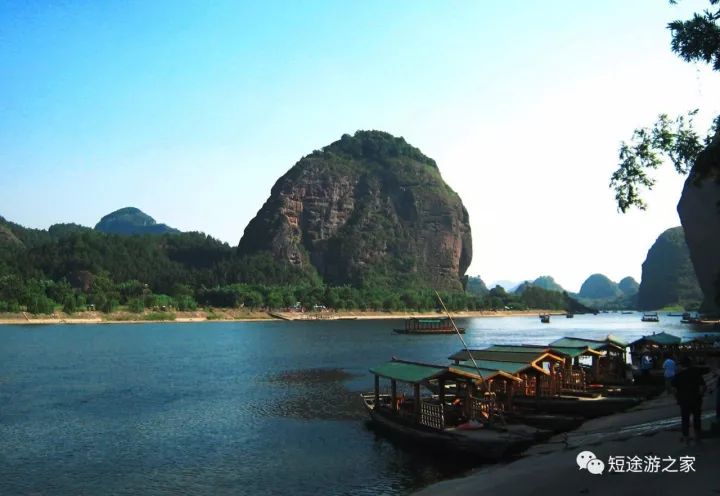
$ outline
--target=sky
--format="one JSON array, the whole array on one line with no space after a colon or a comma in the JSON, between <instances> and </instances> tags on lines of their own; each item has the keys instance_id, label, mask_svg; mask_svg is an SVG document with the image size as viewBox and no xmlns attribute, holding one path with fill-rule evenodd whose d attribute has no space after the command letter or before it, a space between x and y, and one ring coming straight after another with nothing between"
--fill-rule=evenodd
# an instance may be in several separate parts
<instances>
[{"instance_id":1,"label":"sky","mask_svg":"<svg viewBox=\"0 0 720 496\"><path fill-rule=\"evenodd\" d=\"M617 281L628 275L640 281L641 266L651 245L664 230L680 225L676 207L684 180L667 166L657 174L657 188L646 196L649 210L618 214L608 182L617 165L618 146L637 127L650 125L660 113L678 114L699 107L698 123L703 130L720 110L718 76L703 66L685 63L671 53L667 23L705 7L707 2L685 0L674 6L662 0L444 1L160 1L91 2L66 0L55 2L5 2L0 5L0 216L28 227L45 228L62 221L94 226L105 213L134 205L161 222L182 230L201 231L234 245L269 195L273 183L302 157L360 129L379 129L404 138L436 161L445 180L461 197L470 215L474 256L467 274L480 275L487 284L500 279L520 281L551 274L567 290L576 291L589 275L600 272Z\"/></svg>"}]
</instances>

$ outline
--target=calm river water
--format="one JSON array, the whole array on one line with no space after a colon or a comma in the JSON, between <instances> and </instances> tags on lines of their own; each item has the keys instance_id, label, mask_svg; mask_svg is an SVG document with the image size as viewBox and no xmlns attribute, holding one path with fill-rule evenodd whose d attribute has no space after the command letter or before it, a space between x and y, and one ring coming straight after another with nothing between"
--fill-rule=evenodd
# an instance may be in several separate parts
<instances>
[{"instance_id":1,"label":"calm river water","mask_svg":"<svg viewBox=\"0 0 720 496\"><path fill-rule=\"evenodd\" d=\"M0 326L0 494L15 495L349 495L402 495L441 479L456 476L470 468L456 460L441 459L391 443L368 428L358 392L373 388L369 367L395 357L444 363L448 355L462 348L457 336L401 336L390 331L402 321L330 321L322 322L199 323L23 326ZM465 319L467 345L477 348L494 343L545 343L563 336L603 337L611 332L628 340L660 330L683 336L693 334L678 319L662 315L660 324L641 323L639 315L604 314L567 319L555 316L550 324L541 324L536 316Z\"/></svg>"}]
</instances>

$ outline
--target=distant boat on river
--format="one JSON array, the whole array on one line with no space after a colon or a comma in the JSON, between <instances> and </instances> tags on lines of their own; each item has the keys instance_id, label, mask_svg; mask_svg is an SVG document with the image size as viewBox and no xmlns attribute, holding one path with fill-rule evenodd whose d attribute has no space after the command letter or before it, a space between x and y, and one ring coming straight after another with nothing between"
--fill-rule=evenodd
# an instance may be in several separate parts
<instances>
[{"instance_id":1,"label":"distant boat on river","mask_svg":"<svg viewBox=\"0 0 720 496\"><path fill-rule=\"evenodd\" d=\"M657 313L655 312L649 313L651 312L646 312L648 313L644 313L641 319L642 322L659 322L659 318Z\"/></svg>"}]
</instances>

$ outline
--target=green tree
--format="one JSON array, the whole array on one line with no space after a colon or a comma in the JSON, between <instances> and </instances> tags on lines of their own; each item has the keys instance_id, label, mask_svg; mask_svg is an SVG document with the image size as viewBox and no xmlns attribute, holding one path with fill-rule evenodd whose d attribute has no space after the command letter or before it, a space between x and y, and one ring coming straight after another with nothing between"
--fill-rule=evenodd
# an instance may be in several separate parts
<instances>
[{"instance_id":1,"label":"green tree","mask_svg":"<svg viewBox=\"0 0 720 496\"><path fill-rule=\"evenodd\" d=\"M694 110L683 116L679 116L672 119L665 114L661 114L653 126L635 129L630 143L621 143L619 154L619 167L611 176L610 187L614 190L619 211L625 212L632 207L644 210L646 205L642 197L644 190L651 190L656 182L649 173L660 166L666 158L671 161L678 173L685 174L691 169L702 149L709 145L718 132L720 117L716 118L710 130L703 139L695 129L692 122L698 110ZM688 20L677 20L668 24L672 39L671 46L673 52L688 62L704 62L710 64L715 71L720 71L720 10L717 6L720 0L709 0L711 8L695 14Z\"/></svg>"}]
</instances>

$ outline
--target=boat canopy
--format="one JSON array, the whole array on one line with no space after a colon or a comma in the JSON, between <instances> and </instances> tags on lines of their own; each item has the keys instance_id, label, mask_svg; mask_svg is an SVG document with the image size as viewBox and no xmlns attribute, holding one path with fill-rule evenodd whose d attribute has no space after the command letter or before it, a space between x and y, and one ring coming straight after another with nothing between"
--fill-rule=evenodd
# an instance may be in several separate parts
<instances>
[{"instance_id":1,"label":"boat canopy","mask_svg":"<svg viewBox=\"0 0 720 496\"><path fill-rule=\"evenodd\" d=\"M614 348L621 351L625 349L625 346L615 341L607 339L605 340L598 340L570 337L564 337L550 343L549 348L562 347L586 347L590 349L598 351L602 350L606 350L609 348Z\"/></svg>"},{"instance_id":2,"label":"boat canopy","mask_svg":"<svg viewBox=\"0 0 720 496\"><path fill-rule=\"evenodd\" d=\"M490 380L500 378L521 382L521 379L511 374L501 370L497 370L482 368L477 368L469 361L469 365L461 364L448 366L449 372L476 380Z\"/></svg>"},{"instance_id":3,"label":"boat canopy","mask_svg":"<svg viewBox=\"0 0 720 496\"><path fill-rule=\"evenodd\" d=\"M507 352L533 352L537 353L539 351L559 355L563 355L572 358L584 355L589 356L602 356L601 352L586 346L554 346L532 345L494 345L486 349L490 351Z\"/></svg>"},{"instance_id":4,"label":"boat canopy","mask_svg":"<svg viewBox=\"0 0 720 496\"><path fill-rule=\"evenodd\" d=\"M482 360L476 359L475 362L481 370L486 369L500 371L509 374L514 375L529 371L539 372L547 375L549 373L540 366L538 366L531 362L520 362L498 361ZM474 365L472 361L461 361L459 365L474 369Z\"/></svg>"},{"instance_id":5,"label":"boat canopy","mask_svg":"<svg viewBox=\"0 0 720 496\"><path fill-rule=\"evenodd\" d=\"M471 357L476 360L495 362L506 362L530 364L535 365L536 363L548 358L555 361L563 361L563 358L554 354L543 348L537 348L530 347L519 351L509 351L489 349L473 350L462 350L450 356L449 359L459 362L466 361L471 361Z\"/></svg>"},{"instance_id":6,"label":"boat canopy","mask_svg":"<svg viewBox=\"0 0 720 496\"><path fill-rule=\"evenodd\" d=\"M610 343L615 344L622 347L627 347L628 345L627 341L624 340L614 335L610 334L608 334L605 340L606 341Z\"/></svg>"},{"instance_id":7,"label":"boat canopy","mask_svg":"<svg viewBox=\"0 0 720 496\"><path fill-rule=\"evenodd\" d=\"M447 373L447 367L427 364L423 364L398 360L394 360L370 369L370 373L389 379L413 384L425 382L429 380L443 375Z\"/></svg>"},{"instance_id":8,"label":"boat canopy","mask_svg":"<svg viewBox=\"0 0 720 496\"><path fill-rule=\"evenodd\" d=\"M682 338L663 332L655 334L645 336L631 343L630 342L630 346L635 347L642 344L648 343L663 346L678 345L682 342Z\"/></svg>"}]
</instances>

